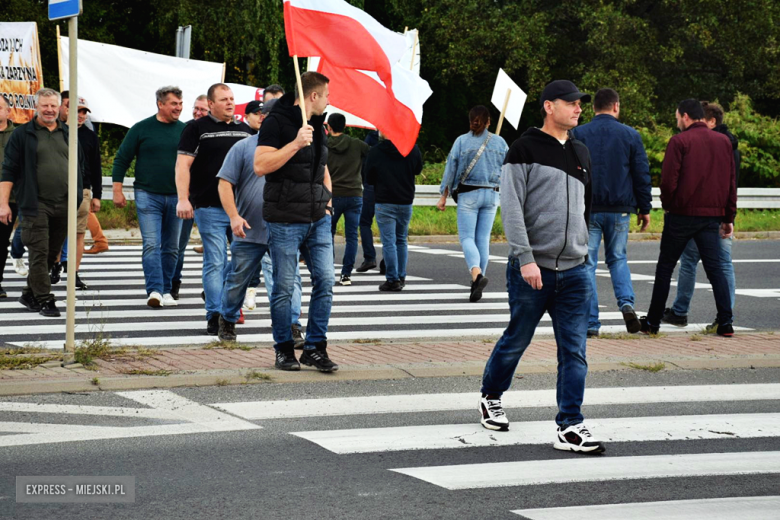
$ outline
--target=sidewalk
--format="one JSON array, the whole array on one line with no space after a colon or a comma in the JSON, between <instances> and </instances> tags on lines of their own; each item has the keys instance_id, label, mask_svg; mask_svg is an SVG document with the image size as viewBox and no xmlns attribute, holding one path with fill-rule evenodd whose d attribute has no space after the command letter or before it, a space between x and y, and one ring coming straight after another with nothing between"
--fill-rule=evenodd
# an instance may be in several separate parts
<instances>
[{"instance_id":1,"label":"sidewalk","mask_svg":"<svg viewBox=\"0 0 780 520\"><path fill-rule=\"evenodd\" d=\"M323 374L307 367L298 372L285 372L273 369L274 351L270 345L255 347L241 344L232 348L187 347L133 350L96 360L91 370L78 365L63 368L57 360L30 369L0 370L0 395L10 395L107 390L264 383L268 382L283 383L480 375L496 340L486 339L482 341L340 343L329 345L329 354L341 367L336 373ZM618 340L601 338L588 341L588 360L591 371L620 370L681 370L780 367L780 332L741 333L729 339L706 335L678 333L652 338L636 335L620 335ZM517 374L557 372L555 339L540 339L532 342L518 368Z\"/></svg>"}]
</instances>

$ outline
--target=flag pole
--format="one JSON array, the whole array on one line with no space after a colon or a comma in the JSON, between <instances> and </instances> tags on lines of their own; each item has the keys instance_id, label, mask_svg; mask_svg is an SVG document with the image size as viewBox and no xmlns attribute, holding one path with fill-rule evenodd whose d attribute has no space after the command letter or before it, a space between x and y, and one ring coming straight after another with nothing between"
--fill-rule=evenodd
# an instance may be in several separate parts
<instances>
[{"instance_id":1,"label":"flag pole","mask_svg":"<svg viewBox=\"0 0 780 520\"><path fill-rule=\"evenodd\" d=\"M419 30L415 30L415 37L413 46L412 51L412 55L411 59L410 70L413 71L414 69L416 49L418 42L419 34Z\"/></svg>"},{"instance_id":2,"label":"flag pole","mask_svg":"<svg viewBox=\"0 0 780 520\"><path fill-rule=\"evenodd\" d=\"M505 115L510 97L511 93L511 89L508 88L502 110L500 116L495 134L499 135L501 130Z\"/></svg>"},{"instance_id":3,"label":"flag pole","mask_svg":"<svg viewBox=\"0 0 780 520\"><path fill-rule=\"evenodd\" d=\"M293 56L298 91L299 101L299 105L301 109L303 121L303 127L307 124L308 120L306 112L304 94L303 90L301 77L297 55Z\"/></svg>"}]
</instances>

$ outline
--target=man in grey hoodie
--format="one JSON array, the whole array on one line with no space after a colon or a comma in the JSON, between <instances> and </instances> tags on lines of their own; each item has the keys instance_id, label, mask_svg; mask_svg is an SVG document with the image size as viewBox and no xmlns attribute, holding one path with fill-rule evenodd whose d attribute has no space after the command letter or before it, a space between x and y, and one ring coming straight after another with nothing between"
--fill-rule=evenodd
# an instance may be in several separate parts
<instances>
[{"instance_id":1,"label":"man in grey hoodie","mask_svg":"<svg viewBox=\"0 0 780 520\"><path fill-rule=\"evenodd\" d=\"M484 371L479 409L483 426L491 430L508 431L509 423L501 403L501 396L509 387L520 358L529 344L544 313L549 312L557 342L559 363L557 393L559 411L556 418L558 429L554 449L584 453L602 453L604 444L593 438L584 424L581 409L587 372L586 341L592 286L585 264L588 253L588 224L591 196L590 155L585 145L570 136L569 130L578 124L582 102L590 102L590 95L581 93L571 81L559 80L546 85L541 97L544 127L528 129L510 148L503 167L500 194L503 225L510 251L506 274L510 308L510 323L495 346Z\"/></svg>"}]
</instances>

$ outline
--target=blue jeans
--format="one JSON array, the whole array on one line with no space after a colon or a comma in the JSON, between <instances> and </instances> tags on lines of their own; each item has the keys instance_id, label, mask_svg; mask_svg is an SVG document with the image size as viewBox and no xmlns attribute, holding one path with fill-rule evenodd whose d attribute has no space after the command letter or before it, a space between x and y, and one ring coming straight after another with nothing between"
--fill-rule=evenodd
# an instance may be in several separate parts
<instances>
[{"instance_id":1,"label":"blue jeans","mask_svg":"<svg viewBox=\"0 0 780 520\"><path fill-rule=\"evenodd\" d=\"M260 271L262 271L264 279L269 305L272 301L273 285L273 266L269 250L269 252L263 256L258 270L250 283L250 287L258 287L260 282ZM296 270L295 283L291 303L291 324L301 326L300 320L302 295L302 283L300 273L299 264L296 264Z\"/></svg>"},{"instance_id":2,"label":"blue jeans","mask_svg":"<svg viewBox=\"0 0 780 520\"><path fill-rule=\"evenodd\" d=\"M268 245L234 240L231 245L231 269L226 279L221 304L221 315L224 320L235 324L240 316L240 310L244 300L245 294L250 285L251 280L268 249Z\"/></svg>"},{"instance_id":3,"label":"blue jeans","mask_svg":"<svg viewBox=\"0 0 780 520\"><path fill-rule=\"evenodd\" d=\"M459 238L469 271L478 266L484 276L488 266L490 252L489 247L493 225L498 206L499 193L491 189L479 189L459 194L457 209L457 221Z\"/></svg>"},{"instance_id":4,"label":"blue jeans","mask_svg":"<svg viewBox=\"0 0 780 520\"><path fill-rule=\"evenodd\" d=\"M328 324L332 305L334 277L333 248L331 229L331 215L327 215L312 224L268 222L269 242L273 266L273 286L271 304L272 325L275 348L292 348L294 344L290 327L292 322L291 307L298 264L298 252L303 244L307 247L310 257L309 268L312 274L312 292L309 305L307 331L304 348L309 350L326 345Z\"/></svg>"},{"instance_id":5,"label":"blue jeans","mask_svg":"<svg viewBox=\"0 0 780 520\"><path fill-rule=\"evenodd\" d=\"M360 232L360 239L363 251L364 261L376 261L376 250L373 244L372 225L375 213L375 190L373 185L363 185L363 192L362 205L359 224Z\"/></svg>"},{"instance_id":6,"label":"blue jeans","mask_svg":"<svg viewBox=\"0 0 780 520\"><path fill-rule=\"evenodd\" d=\"M142 261L147 295L155 292L166 294L171 292L173 275L178 258L178 242L181 226L181 221L176 214L176 207L178 200L177 195L164 195L152 193L135 188L135 202L143 246Z\"/></svg>"},{"instance_id":7,"label":"blue jeans","mask_svg":"<svg viewBox=\"0 0 780 520\"><path fill-rule=\"evenodd\" d=\"M672 309L674 313L680 316L687 316L695 287L697 267L700 257L695 241L691 240L686 247L680 259L678 278L677 294ZM732 311L735 305L735 277L731 253L733 238L720 238L720 260L728 285Z\"/></svg>"},{"instance_id":8,"label":"blue jeans","mask_svg":"<svg viewBox=\"0 0 780 520\"><path fill-rule=\"evenodd\" d=\"M10 253L12 259L21 259L23 256L25 251L25 247L23 244L21 236L21 226L22 216L20 213L18 214L19 224L14 232L13 239L11 245L11 249Z\"/></svg>"},{"instance_id":9,"label":"blue jeans","mask_svg":"<svg viewBox=\"0 0 780 520\"><path fill-rule=\"evenodd\" d=\"M195 208L195 221L198 226L204 249L203 262L202 281L206 298L206 319L210 320L214 315L220 313L222 305L222 295L226 279L230 271L231 266L227 259L227 241L226 230L230 228L230 220L223 208L218 207ZM177 249L179 244L180 233L177 237Z\"/></svg>"},{"instance_id":10,"label":"blue jeans","mask_svg":"<svg viewBox=\"0 0 780 520\"><path fill-rule=\"evenodd\" d=\"M194 219L182 219L181 231L180 234L178 248L178 259L173 278L173 282L181 282L185 253L192 231L194 223Z\"/></svg>"},{"instance_id":11,"label":"blue jeans","mask_svg":"<svg viewBox=\"0 0 780 520\"><path fill-rule=\"evenodd\" d=\"M615 213L601 212L591 214L589 228L589 249L587 265L593 285L593 295L590 307L590 314L588 329L598 331L600 327L596 274L596 270L601 240L603 235L605 247L605 258L619 310L625 305L634 306L635 298L626 252L631 215L627 213Z\"/></svg>"},{"instance_id":12,"label":"blue jeans","mask_svg":"<svg viewBox=\"0 0 780 520\"><path fill-rule=\"evenodd\" d=\"M661 241L659 257L656 267L655 279L650 307L647 316L648 325L659 326L663 315L670 287L671 277L678 261L691 240L695 241L707 276L712 286L717 310L717 322L722 325L732 324L733 318L728 283L723 268L723 263L721 259L720 218L679 215L666 212L664 219L664 226Z\"/></svg>"},{"instance_id":13,"label":"blue jeans","mask_svg":"<svg viewBox=\"0 0 780 520\"><path fill-rule=\"evenodd\" d=\"M535 290L522 278L519 261L514 257L508 264L506 277L510 308L510 323L495 346L487 362L483 376L482 393L497 396L509 389L513 376L521 357L531 341L537 326L546 310L550 315L557 345L558 369L556 393L559 412L556 417L556 423L561 426L575 425L583 421L581 410L587 372L586 349L587 325L592 284L585 264L565 271L556 271L540 268L543 286L541 290Z\"/></svg>"},{"instance_id":14,"label":"blue jeans","mask_svg":"<svg viewBox=\"0 0 780 520\"><path fill-rule=\"evenodd\" d=\"M333 236L335 236L337 224L340 217L344 215L346 247L343 258L341 274L347 276L351 276L356 257L358 244L358 230L361 214L363 200L362 197L335 197L332 199L333 207L332 227L331 231Z\"/></svg>"},{"instance_id":15,"label":"blue jeans","mask_svg":"<svg viewBox=\"0 0 780 520\"><path fill-rule=\"evenodd\" d=\"M412 215L412 205L401 205L380 203L375 205L376 211L376 218L380 233L386 270L386 279L392 282L406 277L406 268L408 257L407 239L409 223Z\"/></svg>"}]
</instances>

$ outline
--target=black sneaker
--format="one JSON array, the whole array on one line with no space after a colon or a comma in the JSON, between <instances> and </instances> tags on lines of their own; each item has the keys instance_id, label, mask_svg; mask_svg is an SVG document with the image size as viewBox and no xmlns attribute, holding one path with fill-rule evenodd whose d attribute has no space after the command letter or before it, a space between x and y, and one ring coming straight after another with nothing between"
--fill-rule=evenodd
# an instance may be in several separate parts
<instances>
[{"instance_id":1,"label":"black sneaker","mask_svg":"<svg viewBox=\"0 0 780 520\"><path fill-rule=\"evenodd\" d=\"M6 292L2 287L0 284L0 298L5 298L7 297L7 293Z\"/></svg>"},{"instance_id":2,"label":"black sneaker","mask_svg":"<svg viewBox=\"0 0 780 520\"><path fill-rule=\"evenodd\" d=\"M291 327L291 331L295 349L303 349L305 342L303 335L302 329L300 325L292 324Z\"/></svg>"},{"instance_id":3,"label":"black sneaker","mask_svg":"<svg viewBox=\"0 0 780 520\"><path fill-rule=\"evenodd\" d=\"M56 262L52 267L50 273L50 284L54 285L58 284L61 280L61 275L63 268L62 264L60 262Z\"/></svg>"},{"instance_id":4,"label":"black sneaker","mask_svg":"<svg viewBox=\"0 0 780 520\"><path fill-rule=\"evenodd\" d=\"M599 331L594 329L588 329L587 332L587 338L598 338L599 336Z\"/></svg>"},{"instance_id":5,"label":"black sneaker","mask_svg":"<svg viewBox=\"0 0 780 520\"><path fill-rule=\"evenodd\" d=\"M399 281L401 288L405 288L405 277L401 277L400 276Z\"/></svg>"},{"instance_id":6,"label":"black sneaker","mask_svg":"<svg viewBox=\"0 0 780 520\"><path fill-rule=\"evenodd\" d=\"M275 368L287 371L296 371L300 370L300 364L295 357L294 351L291 349L280 349L276 350Z\"/></svg>"},{"instance_id":7,"label":"black sneaker","mask_svg":"<svg viewBox=\"0 0 780 520\"><path fill-rule=\"evenodd\" d=\"M219 316L218 321L218 336L221 341L236 341L235 324L225 320L223 317Z\"/></svg>"},{"instance_id":8,"label":"black sneaker","mask_svg":"<svg viewBox=\"0 0 780 520\"><path fill-rule=\"evenodd\" d=\"M340 279L340 285L345 286L350 286L352 285L351 278L349 275L342 275Z\"/></svg>"},{"instance_id":9,"label":"black sneaker","mask_svg":"<svg viewBox=\"0 0 780 520\"><path fill-rule=\"evenodd\" d=\"M68 264L67 260L65 261L60 262L60 265L62 269L62 272L67 273L68 271L67 266L68 268Z\"/></svg>"},{"instance_id":10,"label":"black sneaker","mask_svg":"<svg viewBox=\"0 0 780 520\"><path fill-rule=\"evenodd\" d=\"M643 334L650 335L659 334L660 326L652 326L648 323L646 315L639 319L640 325L640 332Z\"/></svg>"},{"instance_id":11,"label":"black sneaker","mask_svg":"<svg viewBox=\"0 0 780 520\"><path fill-rule=\"evenodd\" d=\"M25 306L29 310L35 312L39 312L41 308L40 305L35 298L32 293L26 293L24 291L18 301L20 303Z\"/></svg>"},{"instance_id":12,"label":"black sneaker","mask_svg":"<svg viewBox=\"0 0 780 520\"><path fill-rule=\"evenodd\" d=\"M181 280L177 281L173 281L170 293L172 297L175 301L179 299L179 292L181 285Z\"/></svg>"},{"instance_id":13,"label":"black sneaker","mask_svg":"<svg viewBox=\"0 0 780 520\"><path fill-rule=\"evenodd\" d=\"M371 269L373 269L377 267L375 260L364 260L362 264L356 269L357 272L362 273L366 272Z\"/></svg>"},{"instance_id":14,"label":"black sneaker","mask_svg":"<svg viewBox=\"0 0 780 520\"><path fill-rule=\"evenodd\" d=\"M89 288L87 284L81 279L78 272L76 272L75 277L75 284L76 288L82 290L86 290Z\"/></svg>"},{"instance_id":15,"label":"black sneaker","mask_svg":"<svg viewBox=\"0 0 780 520\"><path fill-rule=\"evenodd\" d=\"M386 275L386 267L384 259L383 258L380 262L380 274L384 275L385 273Z\"/></svg>"},{"instance_id":16,"label":"black sneaker","mask_svg":"<svg viewBox=\"0 0 780 520\"><path fill-rule=\"evenodd\" d=\"M200 295L203 301L205 302L206 300L205 290L202 290L201 294Z\"/></svg>"},{"instance_id":17,"label":"black sneaker","mask_svg":"<svg viewBox=\"0 0 780 520\"><path fill-rule=\"evenodd\" d=\"M59 317L62 315L57 307L54 300L49 300L41 305L40 309L39 314L45 317Z\"/></svg>"},{"instance_id":18,"label":"black sneaker","mask_svg":"<svg viewBox=\"0 0 780 520\"><path fill-rule=\"evenodd\" d=\"M679 327L685 327L688 325L688 321L687 316L680 316L673 312L671 308L666 308L662 317L661 320L664 323Z\"/></svg>"},{"instance_id":19,"label":"black sneaker","mask_svg":"<svg viewBox=\"0 0 780 520\"><path fill-rule=\"evenodd\" d=\"M476 279L472 282L471 287L471 291L469 301L473 303L479 301L482 297L482 293L484 289L488 283L488 279L481 274L479 274Z\"/></svg>"},{"instance_id":20,"label":"black sneaker","mask_svg":"<svg viewBox=\"0 0 780 520\"><path fill-rule=\"evenodd\" d=\"M397 292L402 290L403 288L401 285L399 280L391 281L386 281L379 286L379 290L384 292L389 291Z\"/></svg>"},{"instance_id":21,"label":"black sneaker","mask_svg":"<svg viewBox=\"0 0 780 520\"><path fill-rule=\"evenodd\" d=\"M724 337L733 337L734 333L733 325L729 324L724 325L717 325L717 335Z\"/></svg>"},{"instance_id":22,"label":"black sneaker","mask_svg":"<svg viewBox=\"0 0 780 520\"><path fill-rule=\"evenodd\" d=\"M207 322L207 335L218 335L219 329L219 322L221 316L216 312Z\"/></svg>"},{"instance_id":23,"label":"black sneaker","mask_svg":"<svg viewBox=\"0 0 780 520\"><path fill-rule=\"evenodd\" d=\"M321 372L333 372L338 370L338 365L330 360L327 354L326 348L317 348L319 349L308 350L304 350L300 358L300 363L305 365L314 367Z\"/></svg>"},{"instance_id":24,"label":"black sneaker","mask_svg":"<svg viewBox=\"0 0 780 520\"><path fill-rule=\"evenodd\" d=\"M621 309L626 328L629 333L638 333L641 329L641 325L635 311L631 305L625 304Z\"/></svg>"}]
</instances>

